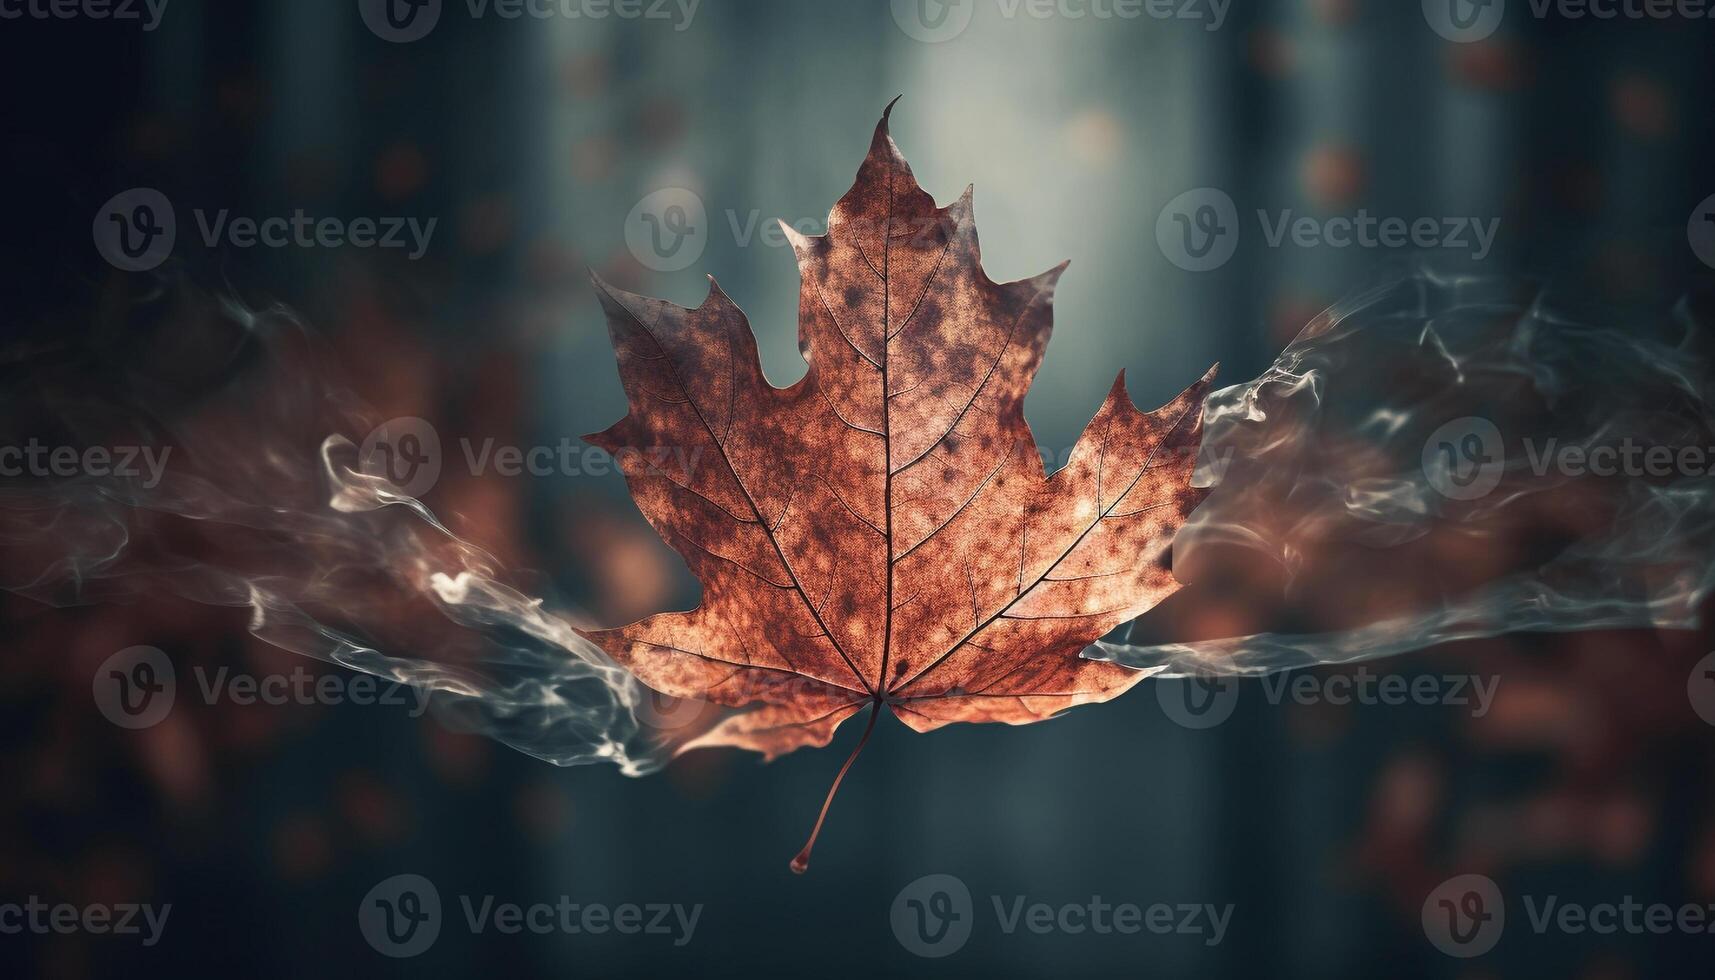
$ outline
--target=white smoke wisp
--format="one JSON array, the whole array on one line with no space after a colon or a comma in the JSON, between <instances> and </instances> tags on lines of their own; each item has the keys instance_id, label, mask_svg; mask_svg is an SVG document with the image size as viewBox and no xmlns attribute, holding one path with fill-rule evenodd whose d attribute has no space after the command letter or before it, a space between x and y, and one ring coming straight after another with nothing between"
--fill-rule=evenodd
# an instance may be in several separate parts
<instances>
[{"instance_id":1,"label":"white smoke wisp","mask_svg":"<svg viewBox=\"0 0 1715 980\"><path fill-rule=\"evenodd\" d=\"M1194 638L1151 636L1141 620L1126 640L1096 643L1084 655L1173 676L1262 673L1394 655L1449 641L1523 631L1691 627L1715 580L1715 433L1708 340L1689 302L1660 323L1589 324L1529 285L1406 267L1317 317L1261 377L1210 396L1198 483L1213 490L1173 541L1173 568L1191 592L1234 564L1275 568L1291 627ZM421 501L401 491L355 441L380 421L345 389L308 332L284 310L257 312L169 291L152 298L164 334L188 334L219 383L182 388L109 355L98 378L86 359L0 352L0 443L146 447L165 464L147 474L0 479L0 588L59 605L174 597L250 611L250 631L281 648L422 689L441 720L560 765L611 762L630 775L658 770L689 732L678 717L661 726L645 688L576 632L576 613L551 608L485 551L451 533ZM1598 450L1672 450L1673 466L1590 474ZM1582 472L1564 464L1568 448L1583 454Z\"/></svg>"},{"instance_id":2,"label":"white smoke wisp","mask_svg":"<svg viewBox=\"0 0 1715 980\"><path fill-rule=\"evenodd\" d=\"M224 346L220 380L190 395L121 367L96 379L86 358L32 358L6 399L16 426L33 424L36 441L69 446L145 447L165 464L150 472L5 480L0 486L0 588L57 605L178 597L215 606L248 607L252 634L284 649L418 688L448 727L488 735L523 752L560 765L607 762L634 776L660 768L670 751L638 716L647 692L622 668L573 631L578 620L507 583L513 576L480 548L454 535L419 501L400 492L363 459L349 432L360 438L379 421L335 381L313 337L285 310L257 312L179 293L167 297L166 332Z\"/></svg>"},{"instance_id":3,"label":"white smoke wisp","mask_svg":"<svg viewBox=\"0 0 1715 980\"><path fill-rule=\"evenodd\" d=\"M1261 562L1275 569L1299 628L1188 641L1139 635L1090 647L1084 655L1174 676L1252 674L1395 655L1450 641L1514 633L1626 628L1691 628L1715 580L1715 400L1706 327L1688 299L1655 324L1624 317L1596 326L1532 284L1466 275L1441 275L1417 265L1393 270L1376 286L1346 299L1312 321L1261 377L1210 395L1197 484L1213 490L1173 541L1174 572L1193 586L1221 563ZM1373 597L1390 589L1409 598L1373 604L1382 614L1362 615Z\"/></svg>"}]
</instances>

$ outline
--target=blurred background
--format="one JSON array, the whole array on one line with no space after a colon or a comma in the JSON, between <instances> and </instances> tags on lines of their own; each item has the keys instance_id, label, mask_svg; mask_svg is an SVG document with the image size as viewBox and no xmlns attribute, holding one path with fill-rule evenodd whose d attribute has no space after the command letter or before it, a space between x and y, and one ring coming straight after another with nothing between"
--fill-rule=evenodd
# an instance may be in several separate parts
<instances>
[{"instance_id":1,"label":"blurred background","mask_svg":"<svg viewBox=\"0 0 1715 980\"><path fill-rule=\"evenodd\" d=\"M132 20L91 15L103 5L0 2L6 371L59 344L127 350L107 316L166 277L257 307L284 303L328 340L355 392L382 416L428 418L444 439L545 447L607 426L626 410L589 268L624 287L696 306L712 274L749 316L771 381L796 380L797 270L772 220L815 233L854 175L884 104L901 93L891 129L925 189L945 204L972 182L987 272L1008 281L1072 260L1055 300L1056 333L1026 409L1041 446L1063 457L1120 367L1138 404L1161 404L1219 359L1225 382L1254 378L1311 317L1406 249L1270 241L1253 215L1467 218L1497 228L1491 248L1447 240L1434 250L1494 272L1572 282L1614 304L1658 313L1711 275L1715 252L1689 234L1715 187L1715 21L1687 16L1576 18L1519 1L1472 8L1458 0L1176 0L1173 4L732 0L624 3L467 4L383 5L344 0L173 0ZM524 976L708 974L1043 976L1664 976L1706 972L1715 934L1536 934L1514 898L1503 939L1480 959L1445 956L1426 933L1424 899L1450 877L1483 873L1507 893L1582 903L1715 904L1715 706L1700 718L1695 681L1709 632L1600 632L1465 642L1366 666L1369 674L1492 684L1492 704L1300 704L1246 680L1226 720L1206 726L1174 710L1178 681L1028 728L955 726L925 737L884 722L844 786L807 877L786 870L855 734L764 766L738 753L695 753L639 780L606 765L558 769L399 706L178 704L161 723L134 732L107 722L89 695L98 665L128 646L159 647L179 669L337 673L251 638L244 611L168 602L60 608L5 594L0 739L8 785L0 815L0 901L172 903L160 943L89 934L0 934L7 976L458 976L499 968ZM640 517L615 472L508 477L450 464L424 499L450 526L603 625L695 603L698 585ZM693 937L470 933L456 908L459 895L516 903L703 904ZM1232 906L1223 936L1004 931L993 905L1029 902ZM205 240L200 220L219 214L434 220L423 248L264 247ZM356 910L377 883L404 872L434 881L448 914L433 949L409 960L383 957L360 932ZM134 187L158 190L176 212L176 244L153 276L116 268L91 239L110 200ZM928 874L956 875L973 897L970 940L943 958L918 957L892 917L901 890ZM1230 197L1242 230L1227 262L1196 272L1159 229L1169 202L1202 187Z\"/></svg>"}]
</instances>

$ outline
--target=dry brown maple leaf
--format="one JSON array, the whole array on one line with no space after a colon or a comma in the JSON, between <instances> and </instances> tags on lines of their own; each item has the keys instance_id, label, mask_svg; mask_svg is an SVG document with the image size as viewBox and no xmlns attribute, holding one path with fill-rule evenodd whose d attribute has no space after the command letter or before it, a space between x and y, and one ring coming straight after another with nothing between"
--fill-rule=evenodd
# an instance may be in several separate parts
<instances>
[{"instance_id":1,"label":"dry brown maple leaf","mask_svg":"<svg viewBox=\"0 0 1715 980\"><path fill-rule=\"evenodd\" d=\"M1023 402L1050 334L1052 293L1065 265L1028 280L996 285L981 270L969 191L943 210L920 188L888 132L885 113L852 188L833 208L824 237L806 237L786 228L801 270L800 343L809 371L788 389L766 382L746 317L716 285L696 310L632 294L597 281L631 411L624 419L588 440L618 456L638 507L705 585L702 605L587 635L649 687L667 695L744 709L681 748L734 745L774 756L806 745L825 746L843 720L871 704L868 728L834 783L793 870L802 871L839 784L885 706L918 733L959 721L1036 722L1072 706L1114 698L1147 674L1078 656L1094 639L1149 609L1178 587L1166 562L1172 536L1202 494L1189 486L1210 373L1162 409L1145 415L1129 401L1122 372L1062 469L1048 477L1023 413ZM648 447L684 448L695 468L653 467Z\"/></svg>"}]
</instances>

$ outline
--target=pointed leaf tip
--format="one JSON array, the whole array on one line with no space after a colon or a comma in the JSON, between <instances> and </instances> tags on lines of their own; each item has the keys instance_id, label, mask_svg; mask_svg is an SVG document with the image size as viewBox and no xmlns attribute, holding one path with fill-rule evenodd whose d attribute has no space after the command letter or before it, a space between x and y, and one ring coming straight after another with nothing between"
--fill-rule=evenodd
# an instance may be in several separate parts
<instances>
[{"instance_id":1,"label":"pointed leaf tip","mask_svg":"<svg viewBox=\"0 0 1715 980\"><path fill-rule=\"evenodd\" d=\"M708 289L703 300L696 309L700 310L705 308L713 301L726 298L724 293L713 274L705 273L708 283Z\"/></svg>"},{"instance_id":2,"label":"pointed leaf tip","mask_svg":"<svg viewBox=\"0 0 1715 980\"><path fill-rule=\"evenodd\" d=\"M810 236L801 232L783 219L776 219L777 223L786 239L796 252L801 252L810 246Z\"/></svg>"},{"instance_id":3,"label":"pointed leaf tip","mask_svg":"<svg viewBox=\"0 0 1715 980\"><path fill-rule=\"evenodd\" d=\"M1052 304L1058 288L1059 282L1070 265L1070 259L1063 261L1025 282L1034 284L1044 295L1040 298Z\"/></svg>"},{"instance_id":4,"label":"pointed leaf tip","mask_svg":"<svg viewBox=\"0 0 1715 980\"><path fill-rule=\"evenodd\" d=\"M1126 385L1126 371L1123 367L1118 372L1107 396L1106 400L1136 408L1135 404L1132 400Z\"/></svg>"},{"instance_id":5,"label":"pointed leaf tip","mask_svg":"<svg viewBox=\"0 0 1715 980\"><path fill-rule=\"evenodd\" d=\"M1118 372L1114 381L1106 397L1105 401L1122 408L1128 412L1142 414L1142 410L1138 406L1127 388L1127 374L1126 369L1122 368Z\"/></svg>"},{"instance_id":6,"label":"pointed leaf tip","mask_svg":"<svg viewBox=\"0 0 1715 980\"><path fill-rule=\"evenodd\" d=\"M974 190L974 184L968 184L961 195L952 203L941 210L952 218L955 224L960 226L971 225L970 231L974 232L973 202Z\"/></svg>"},{"instance_id":7,"label":"pointed leaf tip","mask_svg":"<svg viewBox=\"0 0 1715 980\"><path fill-rule=\"evenodd\" d=\"M903 160L903 155L892 144L890 125L891 113L902 95L891 100L886 106L876 125L872 139L872 154L877 144L885 144L891 147L893 155Z\"/></svg>"},{"instance_id":8,"label":"pointed leaf tip","mask_svg":"<svg viewBox=\"0 0 1715 980\"><path fill-rule=\"evenodd\" d=\"M622 305L624 297L634 295L616 285L604 277L591 266L587 270L591 282L599 297L604 297Z\"/></svg>"}]
</instances>

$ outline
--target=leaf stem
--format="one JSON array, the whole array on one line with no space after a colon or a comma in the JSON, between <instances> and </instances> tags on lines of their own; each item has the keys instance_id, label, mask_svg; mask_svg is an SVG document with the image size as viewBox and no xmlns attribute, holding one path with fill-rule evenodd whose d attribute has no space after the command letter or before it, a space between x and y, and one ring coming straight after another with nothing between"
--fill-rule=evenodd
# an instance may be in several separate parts
<instances>
[{"instance_id":1,"label":"leaf stem","mask_svg":"<svg viewBox=\"0 0 1715 980\"><path fill-rule=\"evenodd\" d=\"M871 714L862 736L850 755L834 779L809 838L801 850L790 863L790 869L796 874L802 874L807 871L810 855L842 780L861 752L869 738L880 712L881 702L879 698L871 701Z\"/></svg>"}]
</instances>

